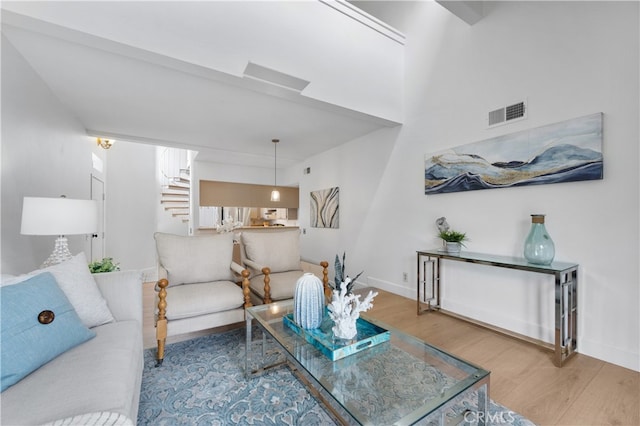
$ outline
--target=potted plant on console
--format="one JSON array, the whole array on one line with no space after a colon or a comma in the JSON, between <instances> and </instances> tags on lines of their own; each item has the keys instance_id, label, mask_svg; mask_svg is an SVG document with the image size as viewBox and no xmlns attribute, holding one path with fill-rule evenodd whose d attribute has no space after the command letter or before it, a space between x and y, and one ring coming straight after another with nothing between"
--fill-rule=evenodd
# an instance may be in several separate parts
<instances>
[{"instance_id":1,"label":"potted plant on console","mask_svg":"<svg viewBox=\"0 0 640 426\"><path fill-rule=\"evenodd\" d=\"M439 231L438 237L443 240L445 247L446 251L451 254L459 254L462 246L464 246L464 242L469 240L466 235L466 233L461 232L450 229L445 217L441 217L435 221Z\"/></svg>"}]
</instances>

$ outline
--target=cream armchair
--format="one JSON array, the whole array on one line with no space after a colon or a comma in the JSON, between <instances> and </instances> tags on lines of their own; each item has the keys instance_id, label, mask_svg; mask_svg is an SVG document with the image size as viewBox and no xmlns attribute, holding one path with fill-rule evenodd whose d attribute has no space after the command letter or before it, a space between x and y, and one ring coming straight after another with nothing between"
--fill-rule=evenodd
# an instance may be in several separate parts
<instances>
[{"instance_id":1,"label":"cream armchair","mask_svg":"<svg viewBox=\"0 0 640 426\"><path fill-rule=\"evenodd\" d=\"M157 296L157 309L156 332L158 345L157 366L163 363L166 337L192 332L244 321L244 308L251 306L249 291L249 271L232 261L233 247L233 233L196 236L180 236L156 232L155 236L159 265L159 280L156 286Z\"/></svg>"},{"instance_id":2,"label":"cream armchair","mask_svg":"<svg viewBox=\"0 0 640 426\"><path fill-rule=\"evenodd\" d=\"M240 255L241 261L251 273L250 280L251 300L253 304L271 303L275 301L293 298L297 281L304 273L301 263L299 243L300 229L270 230L243 230L240 240ZM331 290L328 285L328 262L319 262L323 269L323 282L326 295L330 295Z\"/></svg>"}]
</instances>

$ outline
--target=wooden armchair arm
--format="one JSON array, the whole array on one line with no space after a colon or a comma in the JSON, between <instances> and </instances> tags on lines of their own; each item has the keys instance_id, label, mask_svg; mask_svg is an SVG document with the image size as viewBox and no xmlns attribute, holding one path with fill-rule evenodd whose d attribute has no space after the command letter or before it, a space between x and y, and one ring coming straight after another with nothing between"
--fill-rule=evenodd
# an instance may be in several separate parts
<instances>
[{"instance_id":1,"label":"wooden armchair arm","mask_svg":"<svg viewBox=\"0 0 640 426\"><path fill-rule=\"evenodd\" d=\"M270 282L271 278L270 277L271 271L269 267L263 267L260 269L255 269L260 266L256 263L249 260L245 260L245 263L253 269L259 270L263 273L264 277L264 292L263 303L265 304L272 303L271 294ZM326 261L321 261L319 265L323 268L322 271L322 279L325 297L329 300L331 297L332 289L329 285L328 273L328 269L329 263Z\"/></svg>"},{"instance_id":2,"label":"wooden armchair arm","mask_svg":"<svg viewBox=\"0 0 640 426\"><path fill-rule=\"evenodd\" d=\"M323 270L323 275L322 279L325 297L328 299L326 300L331 300L332 290L330 286L328 284L328 265L329 265L327 261L321 261L319 266L322 266Z\"/></svg>"},{"instance_id":3,"label":"wooden armchair arm","mask_svg":"<svg viewBox=\"0 0 640 426\"><path fill-rule=\"evenodd\" d=\"M264 294L263 303L267 304L272 302L270 292L270 276L271 270L267 267L262 268L262 272L264 275ZM328 267L329 265L327 261L321 261L319 265L323 267L322 274L323 275L322 279L325 297L330 300L332 292L332 288L328 285Z\"/></svg>"},{"instance_id":4,"label":"wooden armchair arm","mask_svg":"<svg viewBox=\"0 0 640 426\"><path fill-rule=\"evenodd\" d=\"M234 274L236 274L239 276L241 276L243 270L245 270L245 268L241 265L238 263L232 261L230 267L230 268Z\"/></svg>"},{"instance_id":5,"label":"wooden armchair arm","mask_svg":"<svg viewBox=\"0 0 640 426\"><path fill-rule=\"evenodd\" d=\"M244 299L244 303L243 307L245 308L253 306L250 300L250 293L249 280L250 272L239 264L232 261L231 265L231 269L235 274L240 275L241 279L238 283L242 288Z\"/></svg>"},{"instance_id":6,"label":"wooden armchair arm","mask_svg":"<svg viewBox=\"0 0 640 426\"><path fill-rule=\"evenodd\" d=\"M167 293L166 289L169 283L167 279L163 278L157 282L157 287L160 289L158 293L159 300L158 305L158 313L156 323L156 336L158 345L157 354L157 360L156 367L161 366L164 358L164 351L167 334L167 328L166 309L167 305L166 301Z\"/></svg>"},{"instance_id":7,"label":"wooden armchair arm","mask_svg":"<svg viewBox=\"0 0 640 426\"><path fill-rule=\"evenodd\" d=\"M254 261L249 259L244 259L244 264L252 269L252 270L257 271L261 271L265 266Z\"/></svg>"},{"instance_id":8,"label":"wooden armchair arm","mask_svg":"<svg viewBox=\"0 0 640 426\"><path fill-rule=\"evenodd\" d=\"M252 306L252 304L250 300L250 290L249 283L250 285L249 278L250 273L247 269L243 269L241 272L242 280L242 288L244 299L244 305L243 305L245 309Z\"/></svg>"},{"instance_id":9,"label":"wooden armchair arm","mask_svg":"<svg viewBox=\"0 0 640 426\"><path fill-rule=\"evenodd\" d=\"M272 303L270 292L270 275L271 271L269 267L265 267L261 270L264 275L264 294L263 303L266 304Z\"/></svg>"},{"instance_id":10,"label":"wooden armchair arm","mask_svg":"<svg viewBox=\"0 0 640 426\"><path fill-rule=\"evenodd\" d=\"M264 292L263 303L267 304L272 302L270 294L270 276L271 271L269 267L265 267L256 262L249 259L244 259L244 264L250 268L255 271L261 271L264 275ZM251 275L249 271L245 269L249 275ZM244 284L243 286L243 292L244 290ZM248 278L247 281L248 284Z\"/></svg>"}]
</instances>

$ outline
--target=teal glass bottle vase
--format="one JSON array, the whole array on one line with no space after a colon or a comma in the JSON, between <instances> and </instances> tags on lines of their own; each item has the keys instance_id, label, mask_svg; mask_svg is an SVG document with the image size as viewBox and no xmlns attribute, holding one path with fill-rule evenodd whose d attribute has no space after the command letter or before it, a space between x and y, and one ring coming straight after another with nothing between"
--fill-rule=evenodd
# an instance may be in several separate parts
<instances>
[{"instance_id":1,"label":"teal glass bottle vase","mask_svg":"<svg viewBox=\"0 0 640 426\"><path fill-rule=\"evenodd\" d=\"M533 264L548 265L552 263L555 255L555 246L545 227L545 215L541 214L531 214L531 220L532 222L530 231L525 241L524 248L524 256L528 262Z\"/></svg>"}]
</instances>

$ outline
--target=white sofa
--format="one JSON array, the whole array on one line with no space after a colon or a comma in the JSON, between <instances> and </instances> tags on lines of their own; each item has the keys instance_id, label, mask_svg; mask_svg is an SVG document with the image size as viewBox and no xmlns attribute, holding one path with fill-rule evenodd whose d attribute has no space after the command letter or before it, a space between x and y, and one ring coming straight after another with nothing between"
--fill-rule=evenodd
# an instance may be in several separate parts
<instances>
[{"instance_id":1,"label":"white sofa","mask_svg":"<svg viewBox=\"0 0 640 426\"><path fill-rule=\"evenodd\" d=\"M39 425L43 424L70 425L104 424L115 425L136 425L143 366L142 315L142 273L133 271L91 274L112 316L111 322L90 328L95 333L94 337L70 349L43 365L0 393L1 404L0 425ZM86 268L84 254L76 263ZM53 274L58 282L63 275L56 275L55 268ZM94 313L102 307L90 307ZM68 295L72 305L75 299Z\"/></svg>"}]
</instances>

